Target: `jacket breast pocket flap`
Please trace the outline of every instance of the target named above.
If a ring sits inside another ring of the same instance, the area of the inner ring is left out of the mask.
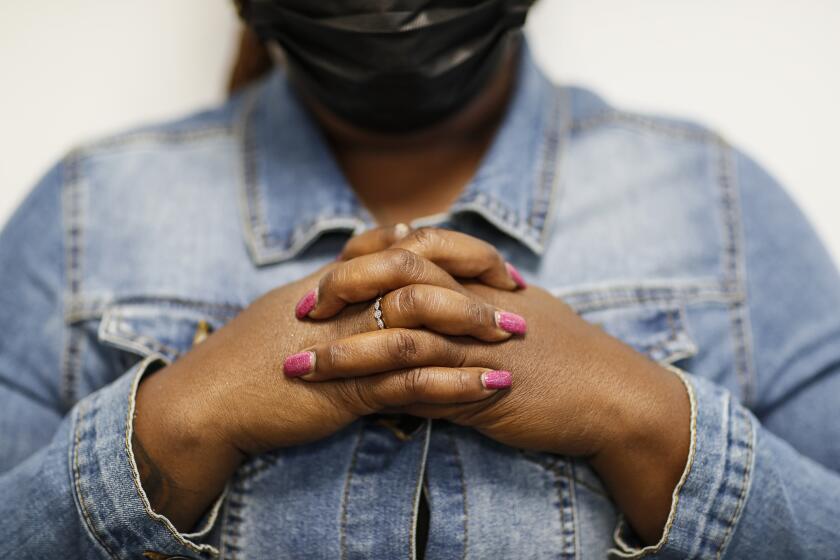
[[[609,334],[627,344],[656,362],[671,364],[698,354],[698,348],[690,336],[683,305],[678,301],[669,299],[626,302],[615,304],[602,304],[610,298],[592,298],[582,293],[562,298],[587,321],[600,327]]]
[[[159,354],[172,361],[208,336],[212,332],[222,326],[235,315],[238,310],[224,306],[217,306],[210,304],[188,303],[161,300],[151,303],[119,303],[108,306],[103,313],[98,329],[98,337],[101,343],[144,357],[153,354]]]

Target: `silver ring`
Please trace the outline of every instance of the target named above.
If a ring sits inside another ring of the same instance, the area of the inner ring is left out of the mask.
[[[376,298],[373,308],[374,308],[374,317],[378,328],[383,329],[387,328],[384,322],[383,317],[383,313],[381,305],[382,296]]]

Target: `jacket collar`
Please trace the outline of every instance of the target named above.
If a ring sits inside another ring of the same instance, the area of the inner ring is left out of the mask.
[[[294,257],[322,234],[333,231],[359,232],[374,225],[372,217],[359,201],[343,176],[325,141],[281,71],[275,71],[265,82],[246,96],[242,104],[239,128],[243,153],[242,203],[247,244],[256,265],[277,263]],[[524,45],[515,88],[509,106],[497,133],[477,172],[460,197],[446,214],[416,220],[413,226],[432,225],[470,213],[479,215],[538,255],[542,254],[550,227],[550,218],[556,194],[561,145],[569,127],[569,105],[564,90],[554,87],[534,63],[528,47]]]

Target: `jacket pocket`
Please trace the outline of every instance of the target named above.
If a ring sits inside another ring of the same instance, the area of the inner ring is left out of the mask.
[[[605,332],[629,345],[639,352],[660,363],[671,364],[696,355],[699,349],[690,336],[683,302],[670,291],[662,290],[651,295],[641,290],[629,291],[640,295],[636,297],[627,297],[628,291],[625,287],[611,289],[607,287],[589,291],[569,291],[560,297],[586,320],[602,328]]]
[[[205,335],[221,327],[240,311],[235,307],[184,301],[158,300],[150,301],[111,304],[104,310],[98,329],[98,339],[103,344],[143,357],[153,354],[159,354],[172,361],[188,350]]]

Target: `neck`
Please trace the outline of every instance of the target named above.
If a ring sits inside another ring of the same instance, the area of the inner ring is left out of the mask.
[[[457,198],[476,171],[493,138],[506,109],[515,78],[517,54],[511,49],[497,73],[481,93],[459,112],[442,122],[422,130],[405,134],[388,134],[365,130],[339,118],[311,99],[306,103],[326,135],[337,160],[351,186],[376,220],[383,225],[412,221],[417,218],[446,211]]]

